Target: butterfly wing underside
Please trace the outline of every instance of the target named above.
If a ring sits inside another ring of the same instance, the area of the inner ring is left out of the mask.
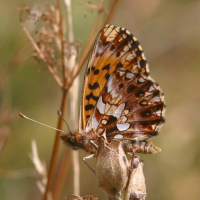
[[[140,45],[136,38],[125,29],[111,25],[106,25],[98,34],[93,50],[91,54],[85,76],[81,110],[82,114],[81,125],[82,131],[89,135],[92,133],[99,135],[105,134],[109,142],[112,138],[141,140],[147,138],[156,134],[160,126],[163,122],[164,104],[163,95],[159,87],[149,76],[149,72],[148,65]]]

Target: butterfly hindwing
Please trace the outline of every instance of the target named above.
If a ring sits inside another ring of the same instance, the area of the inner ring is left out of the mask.
[[[98,101],[97,106],[95,109],[93,119],[93,126],[96,130],[97,134],[101,134],[106,130],[106,136],[109,142],[112,138],[139,140],[143,140],[149,137],[156,135],[160,126],[164,122],[163,116],[164,112],[164,108],[163,95],[158,85],[149,78],[139,73],[136,74],[129,71],[123,71],[117,70],[111,77],[105,87]],[[118,81],[116,81],[116,77],[118,77]]]

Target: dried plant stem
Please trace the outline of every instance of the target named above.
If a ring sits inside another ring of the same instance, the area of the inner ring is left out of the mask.
[[[121,1],[119,0],[115,0],[111,7],[111,9],[107,19],[105,23],[106,24],[110,22],[113,16],[114,12],[115,11],[117,7],[119,2]]]
[[[67,21],[67,25],[68,41],[71,45],[70,46],[70,50],[71,54],[69,58],[65,58],[65,64],[70,72],[74,69],[75,64],[77,55],[76,50],[73,44],[74,44],[73,24],[72,23],[71,2],[70,0],[65,0],[66,10],[67,15],[66,17]],[[77,130],[78,128],[78,123],[74,123],[78,118],[78,108],[77,104],[78,100],[78,92],[73,92],[79,90],[79,83],[78,76],[74,81],[69,91],[70,93],[70,105],[68,110],[70,113],[70,122],[73,126],[69,127],[73,130]],[[70,154],[70,158],[72,158],[73,163],[74,175],[74,194],[79,194],[80,189],[79,164],[78,151],[68,151],[68,154]],[[60,194],[62,190],[61,189],[68,170],[66,168],[62,168],[62,166],[61,165],[62,171],[61,169],[59,170],[57,176],[59,177],[55,186],[58,189],[54,189],[53,194],[54,199],[59,199]],[[69,155],[65,154],[65,155],[64,159],[66,159],[65,157],[69,157]],[[64,161],[61,163],[63,164]]]
[[[50,191],[53,179],[53,175],[55,170],[56,163],[58,155],[59,146],[60,142],[60,133],[61,132],[57,131],[55,140],[54,145],[52,156],[51,160],[50,167],[48,175],[48,180],[46,189],[45,193],[44,200],[48,200],[48,195]],[[60,109],[63,116],[64,116],[65,111],[66,107],[67,97],[68,92],[67,90],[63,90],[63,95],[61,104],[61,108]],[[61,130],[62,129],[63,121],[60,117],[59,119],[57,128]]]
[[[63,26],[63,20],[61,11],[60,0],[57,0],[57,9],[59,13],[59,33],[60,37],[61,53],[61,60],[62,64],[63,78],[64,86],[66,85],[67,81],[67,77],[65,65],[64,61],[65,59],[64,44]]]
[[[77,104],[78,100],[78,93],[73,91],[79,91],[79,75],[74,81],[72,87],[71,86],[69,93],[70,91],[71,102],[70,100],[71,105],[70,106],[72,113],[70,120],[71,124],[74,124],[73,127],[74,130],[78,130],[78,123],[74,123],[78,118],[78,108]],[[73,161],[73,165],[74,173],[73,172],[74,180],[74,194],[79,195],[80,193],[80,177],[79,152],[77,151],[73,151],[72,156]],[[67,11],[68,39],[69,43],[73,44],[74,42],[73,25],[72,21],[71,4],[71,0],[65,0],[66,9]],[[74,45],[71,45],[71,56],[69,60],[69,66],[71,71],[73,71],[73,69],[75,66],[75,65],[77,54],[75,50]]]
[[[60,78],[59,77],[58,73],[55,67],[53,69],[53,67],[48,61],[45,57],[44,55],[34,40],[28,31],[26,27],[25,27],[23,22],[21,22],[21,24],[22,28],[27,36],[31,42],[33,46],[39,55],[40,57],[44,62],[45,63],[47,63],[47,65],[46,65],[49,70],[54,77],[57,82],[61,88],[62,86],[63,88],[63,84]]]
[[[60,160],[57,162],[59,163],[58,170],[55,177],[52,189],[52,192],[53,200],[56,200],[61,198],[61,194],[63,190],[65,181],[70,169],[71,165],[72,156],[73,156],[72,152],[73,152],[72,150],[68,148],[64,148],[64,150],[59,157],[60,157]],[[67,183],[71,184],[70,182]]]

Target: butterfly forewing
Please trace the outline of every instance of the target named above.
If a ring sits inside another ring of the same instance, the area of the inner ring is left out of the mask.
[[[96,106],[102,91],[109,79],[112,74],[118,69],[125,70],[129,70],[136,73],[140,72],[148,76],[149,74],[147,63],[144,57],[143,52],[136,38],[125,29],[111,25],[107,25],[100,31],[98,35],[95,43],[94,48],[90,57],[87,70],[86,70],[84,86],[82,100],[82,125],[81,125],[83,132],[86,128],[86,125],[91,128],[91,123],[88,121],[92,114]]]

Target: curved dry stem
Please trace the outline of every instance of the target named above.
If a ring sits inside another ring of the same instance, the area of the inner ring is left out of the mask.
[[[43,62],[47,64],[46,65],[49,70],[54,77],[57,82],[61,88],[62,86],[63,88],[63,84],[58,74],[58,72],[55,67],[53,69],[53,67],[48,61],[45,57],[43,53],[36,43],[33,38],[28,31],[26,27],[25,27],[23,22],[21,22],[21,24],[22,28],[32,44],[34,48],[40,57]]]
[[[45,193],[44,200],[48,200],[48,195],[50,191],[53,179],[53,175],[55,170],[56,163],[58,155],[59,146],[60,142],[60,133],[61,132],[57,131],[55,139],[54,146],[51,159],[49,172],[48,175],[48,180],[46,189]],[[67,90],[63,90],[63,95],[61,104],[61,108],[60,109],[64,117],[64,115],[66,108],[67,96],[68,92]],[[57,128],[61,130],[63,125],[63,121],[62,118],[59,118],[58,124]]]

